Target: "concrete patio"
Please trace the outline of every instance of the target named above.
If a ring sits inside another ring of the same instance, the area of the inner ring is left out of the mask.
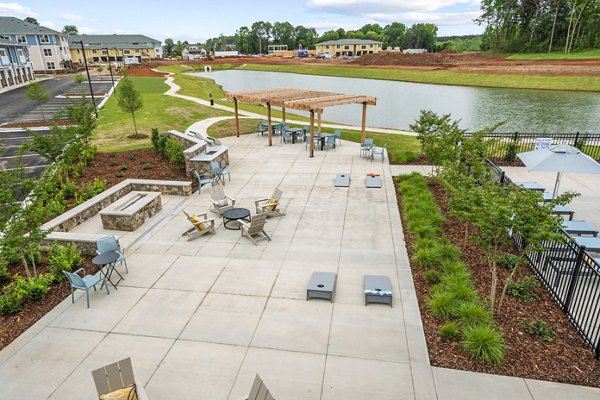
[[[190,242],[180,235],[191,226],[181,211],[202,212],[209,208],[208,187],[190,197],[162,196],[163,209],[133,233],[103,231],[98,215],[76,229],[82,232],[119,233],[126,248],[129,272],[110,296],[101,290],[92,294],[90,310],[80,293],[74,305],[68,298],[0,353],[0,399],[94,399],[96,395],[90,371],[120,359],[131,356],[138,384],[143,385],[151,400],[194,399],[241,399],[249,392],[255,373],[259,373],[275,398],[285,400],[304,399],[482,399],[598,399],[600,394],[598,389],[435,368],[430,365],[405,246],[389,163],[360,159],[358,144],[345,142],[335,150],[319,152],[311,160],[301,143],[266,146],[266,137],[250,135],[222,140],[230,149],[232,180],[226,182],[225,193],[237,199],[237,205],[254,211],[254,200],[271,194],[278,185],[283,192],[282,206],[287,216],[268,220],[266,229],[273,239],[255,246],[236,231],[225,230],[219,218],[217,232]],[[394,306],[364,305],[362,279],[364,274],[387,275],[392,283]],[[338,273],[335,301],[305,300],[307,283],[313,270]],[[370,172],[382,174],[382,189],[365,189],[364,178]],[[335,174],[341,172],[352,173],[351,188],[334,188]]]

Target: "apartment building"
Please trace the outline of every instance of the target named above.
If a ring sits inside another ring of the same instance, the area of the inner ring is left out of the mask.
[[[34,69],[29,57],[29,53],[26,45],[22,44],[15,44],[5,39],[0,39],[0,89],[18,85],[34,79]]]
[[[84,60],[83,53],[85,50],[85,55],[88,62],[106,62],[123,61],[124,59],[137,58],[138,62],[160,59],[164,57],[161,42],[143,35],[119,34],[113,34],[111,35],[69,35],[68,39],[70,48],[70,56],[74,63],[83,64]]]
[[[354,56],[361,56],[367,54],[379,53],[382,49],[382,42],[360,39],[342,39],[338,40],[334,40],[323,42],[316,44],[316,54],[328,54],[333,57]]]

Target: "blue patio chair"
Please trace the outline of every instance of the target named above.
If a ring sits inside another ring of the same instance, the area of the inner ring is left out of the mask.
[[[267,131],[268,133],[268,123],[267,121],[263,121],[263,122],[258,124],[258,130],[261,135],[264,135]]]
[[[374,145],[373,141],[374,140],[369,138],[365,138],[364,143],[361,144],[360,153],[361,157],[371,157],[371,151]]]
[[[80,268],[80,269],[72,273],[64,270],[61,272],[67,277],[69,281],[71,286],[72,296],[72,303],[74,303],[74,291],[77,289],[86,291],[87,307],[88,309],[90,306],[89,293],[89,289],[93,287],[94,291],[96,291],[95,285],[104,281],[100,274],[94,275],[85,275],[85,271],[84,268]],[[111,294],[109,292],[108,284],[105,284],[107,294]],[[78,274],[83,271],[84,275],[83,277]]]
[[[230,173],[228,167],[221,167],[220,163],[217,161],[211,161],[210,166],[211,164],[211,173],[214,179],[213,186],[217,184],[218,184],[219,180],[224,185],[225,185],[224,176],[228,175],[230,182]]]
[[[334,133],[335,138],[338,142],[341,147],[341,131],[339,130],[335,130]]]
[[[336,148],[336,136],[328,136],[326,137],[325,138],[325,149],[331,148],[334,149]]]
[[[382,146],[384,147],[379,148],[375,146],[372,147],[371,152],[371,161],[373,161],[375,155],[381,155],[382,162],[383,164],[385,154],[385,150],[387,146],[387,143],[386,143]]]
[[[202,185],[211,184],[213,184],[213,179],[210,175],[210,178],[207,174],[199,173],[198,171],[194,170],[194,175],[197,177],[198,181],[198,191],[200,195]]]
[[[303,136],[303,141],[308,141],[308,138],[310,134],[310,130],[309,126],[305,126],[302,128]]]
[[[113,235],[109,235],[96,240],[97,249],[96,253],[99,255],[109,252],[117,252],[119,255],[118,261],[125,265],[126,272],[128,273],[128,269],[126,259],[124,253],[124,249],[120,245],[117,238]]]
[[[281,139],[280,141],[283,142],[289,141],[290,143],[292,140],[291,135],[292,135],[290,131],[288,131],[289,127],[288,126],[284,126],[282,130]]]

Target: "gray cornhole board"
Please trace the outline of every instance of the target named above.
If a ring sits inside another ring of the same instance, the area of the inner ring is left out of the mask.
[[[349,187],[350,185],[350,174],[348,173],[339,173],[336,175],[335,182],[335,187]]]
[[[367,176],[366,179],[366,187],[369,188],[381,188],[381,176]]]
[[[385,296],[374,294],[367,294],[366,291],[368,290],[375,291],[392,292],[390,281],[387,276],[373,275],[364,275],[365,304],[365,306],[370,303],[374,303],[389,304],[392,308],[392,295],[385,295]]]
[[[324,299],[333,302],[335,294],[336,280],[336,273],[330,272],[313,272],[310,279],[308,284],[306,300],[313,298]]]

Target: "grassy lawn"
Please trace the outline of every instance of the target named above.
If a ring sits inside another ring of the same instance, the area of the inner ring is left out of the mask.
[[[576,52],[568,54],[564,54],[564,52],[541,53],[527,54],[522,54],[522,53],[510,55],[506,58],[513,60],[577,60],[596,59],[600,59],[600,48],[591,50]]]
[[[226,120],[220,121],[214,124],[207,129],[208,135],[212,137],[221,138],[236,135],[235,119]],[[239,118],[240,131],[240,135],[249,134],[256,134],[258,131],[257,126],[263,119]]]
[[[136,120],[139,132],[150,135],[152,128],[156,127],[162,132],[173,129],[183,131],[194,122],[211,117],[228,115],[228,113],[208,107],[204,107],[186,100],[174,98],[163,94],[168,88],[163,78],[139,77],[130,77],[136,88],[142,94],[143,108],[136,113]],[[112,96],[100,111],[96,130],[93,135],[93,140],[100,152],[111,152],[150,147],[150,139],[130,139],[125,136],[135,133],[131,115],[122,111],[117,104],[116,96]]]
[[[587,76],[552,76],[505,74],[479,74],[443,71],[420,71],[385,69],[356,68],[329,66],[270,65],[260,64],[247,64],[239,69],[262,71],[295,73],[316,75],[374,79],[463,86],[488,87],[527,89],[540,89],[578,91],[600,91],[600,78]]]

